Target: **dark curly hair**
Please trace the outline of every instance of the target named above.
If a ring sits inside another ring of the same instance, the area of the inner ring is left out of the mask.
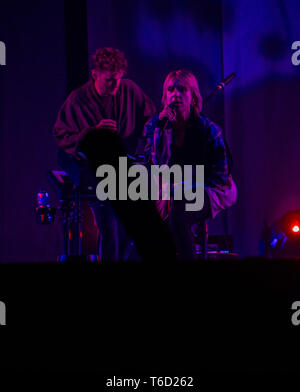
[[[93,67],[98,70],[102,70],[114,72],[126,72],[128,67],[127,61],[123,52],[118,49],[108,47],[104,48],[97,49],[95,53],[92,57],[93,61]]]

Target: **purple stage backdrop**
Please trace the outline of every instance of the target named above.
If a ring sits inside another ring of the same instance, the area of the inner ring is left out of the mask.
[[[260,235],[264,219],[269,223],[291,209],[300,208],[300,175],[298,147],[300,143],[300,112],[298,105],[300,94],[300,67],[292,64],[292,42],[300,40],[300,3],[296,0],[263,0],[257,3],[246,0],[203,0],[199,1],[143,0],[122,1],[118,0],[87,0],[88,49],[90,56],[96,48],[104,46],[118,47],[126,53],[129,63],[128,77],[137,82],[154,101],[159,109],[163,79],[169,71],[183,67],[191,69],[197,75],[204,98],[224,76],[236,71],[237,78],[226,88],[224,101],[221,93],[203,110],[210,118],[223,126],[232,151],[234,162],[233,175],[238,188],[238,202],[226,213],[221,214],[209,227],[211,234],[228,233],[234,236],[235,249],[240,256],[257,255]],[[58,109],[68,94],[70,64],[67,68],[65,10],[63,1],[57,0],[40,2],[36,0],[29,3],[14,1],[1,5],[0,24],[0,40],[6,44],[6,65],[0,65],[1,188],[0,205],[0,262],[53,261],[62,251],[62,236],[60,224],[41,227],[35,221],[34,210],[35,196],[41,187],[49,189],[54,202],[58,202],[47,180],[47,171],[58,167],[56,160],[57,149],[51,131]],[[76,70],[76,61],[72,65]]]
[[[57,168],[56,147],[51,131],[58,110],[66,95],[66,69],[65,50],[64,3],[58,0],[41,2],[36,0],[31,2],[14,1],[1,3],[0,16],[0,40],[6,43],[6,66],[0,66],[1,90],[0,124],[1,134],[1,176],[1,186],[0,207],[1,213],[0,246],[0,262],[45,261],[55,260],[57,255],[62,252],[62,237],[59,223],[49,226],[39,226],[35,220],[34,210],[36,194],[42,186],[50,189],[47,179],[48,169]]]
[[[300,66],[294,66],[291,61],[292,53],[291,46],[294,41],[300,40],[300,26],[298,20],[300,13],[300,2],[296,0],[265,0],[257,2],[227,0],[223,2],[223,29],[224,73],[236,71],[238,76],[225,93],[225,110],[226,128],[234,159],[234,177],[238,186],[238,202],[231,210],[229,227],[233,234],[238,251],[243,256],[257,255],[259,239],[264,219],[270,224],[289,210],[300,208],[300,157],[299,153],[300,139],[299,127],[300,123]]]
[[[107,46],[117,47],[124,51],[128,57],[129,67],[127,76],[137,82],[153,100],[158,110],[161,108],[162,85],[166,76],[170,71],[180,68],[190,69],[198,78],[202,95],[205,97],[214,89],[221,79],[222,75],[222,37],[221,33],[222,23],[221,2],[217,0],[203,0],[196,2],[192,0],[181,1],[171,0],[131,0],[128,8],[128,3],[117,0],[88,0],[88,26],[89,58],[98,47]],[[223,126],[223,95],[221,94],[209,102],[204,109],[204,113]],[[209,221],[209,233],[219,234],[227,232],[227,212],[221,214],[213,221]]]

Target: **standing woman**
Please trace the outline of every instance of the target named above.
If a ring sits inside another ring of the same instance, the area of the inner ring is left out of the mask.
[[[167,219],[176,243],[178,256],[180,260],[195,258],[195,239],[191,229],[195,232],[198,223],[203,219],[214,218],[218,213],[234,204],[236,200],[237,191],[231,175],[231,155],[223,138],[221,128],[201,114],[202,106],[202,99],[197,80],[192,72],[182,69],[170,72],[164,81],[162,101],[163,107],[162,111],[147,122],[145,126],[145,132],[147,139],[145,150],[152,164],[161,165],[165,164],[171,166],[175,164],[180,165],[204,165],[204,205],[200,211],[185,211],[186,200],[161,200],[157,201],[157,207],[163,219]]]

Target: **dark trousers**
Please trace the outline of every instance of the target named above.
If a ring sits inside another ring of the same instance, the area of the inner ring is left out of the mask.
[[[163,259],[165,263],[175,261],[176,257],[175,247],[168,227],[166,223],[162,221],[155,207],[154,203],[150,200],[141,200],[133,201],[129,199],[127,200],[109,200],[110,207],[109,211],[99,211],[97,206],[94,210],[97,222],[101,233],[100,240],[101,260],[124,260],[124,244],[119,241],[123,236],[124,229],[120,227],[121,222],[126,231],[127,235],[133,240],[138,254],[141,260],[151,263],[159,262],[158,258]],[[124,157],[126,154],[120,137],[116,134],[108,130],[100,131],[96,129],[90,131],[82,141],[79,147],[80,151],[84,153],[89,163],[92,172],[95,173],[100,165],[107,164],[113,166],[117,171],[119,163],[119,157]],[[129,260],[133,260],[130,255]]]
[[[189,211],[185,211],[186,200],[174,200],[170,214],[168,218],[168,223],[171,230],[176,247],[177,253],[177,258],[180,260],[192,260],[196,259],[195,247],[197,231],[199,226],[199,222],[207,219],[211,216],[210,203],[209,198],[206,192],[204,192],[204,205],[202,210],[193,212]]]
[[[99,201],[94,201],[89,203],[93,212],[99,231],[98,247],[99,249],[99,257],[101,261],[114,261],[137,260],[138,256],[135,250],[134,244],[128,236],[121,221],[117,218],[115,213],[109,202],[102,203]]]

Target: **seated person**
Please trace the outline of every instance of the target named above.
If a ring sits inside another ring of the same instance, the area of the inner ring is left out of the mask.
[[[72,92],[63,104],[58,114],[53,132],[57,143],[60,148],[72,157],[77,152],[81,142],[95,129],[99,132],[110,131],[117,134],[121,139],[127,154],[134,155],[138,148],[138,144],[146,121],[155,113],[155,106],[149,98],[136,83],[123,77],[127,71],[128,64],[124,54],[120,50],[113,48],[102,48],[97,50],[93,56],[93,68],[91,72],[91,80]],[[99,251],[101,260],[115,261],[126,260],[132,249],[131,241],[127,236],[123,226],[108,202],[104,207],[98,200],[90,202],[99,231]],[[98,138],[100,144],[102,139]]]
[[[191,229],[195,232],[199,221],[210,217],[214,218],[218,213],[234,204],[236,200],[237,190],[231,174],[231,154],[223,137],[221,128],[201,114],[202,106],[202,99],[196,77],[188,70],[178,70],[169,73],[164,82],[162,100],[163,108],[161,112],[146,123],[145,130],[147,141],[145,152],[152,164],[159,165],[194,165],[204,165],[204,207],[198,211],[186,211],[186,200],[177,200],[171,196],[170,200],[157,200],[157,207],[163,219],[167,220],[172,232],[177,248],[178,258],[190,260],[195,258],[195,239]]]

